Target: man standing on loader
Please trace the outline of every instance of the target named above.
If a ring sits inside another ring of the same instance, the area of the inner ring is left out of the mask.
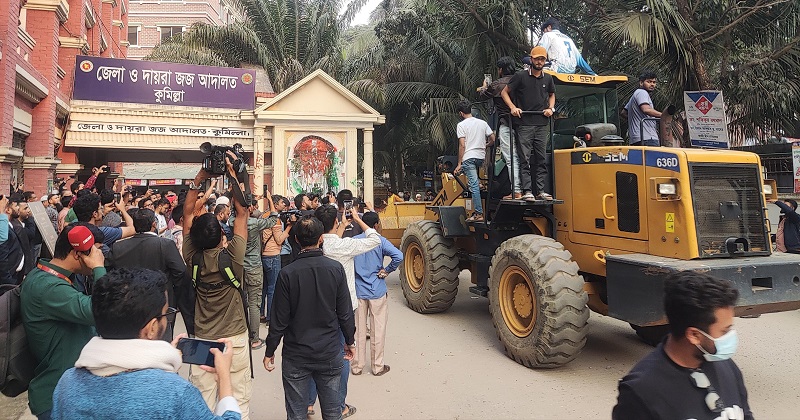
[[[473,117],[471,113],[471,103],[467,101],[460,101],[457,106],[459,114],[463,120],[457,124],[457,134],[459,141],[458,163],[453,173],[457,174],[463,171],[466,176],[470,192],[472,196],[473,214],[467,221],[484,221],[480,191],[479,170],[483,165],[485,157],[485,148],[493,144],[495,139],[495,134],[485,121]]]
[[[543,200],[553,200],[552,196],[545,191],[545,183],[548,172],[546,157],[547,146],[549,135],[549,118],[555,113],[555,84],[552,76],[542,72],[547,58],[546,48],[538,46],[531,49],[531,58],[532,64],[529,70],[516,73],[501,94],[503,99],[510,109],[513,116],[517,117],[514,122],[516,126],[518,142],[518,149],[521,162],[520,171],[523,193],[522,199],[531,200],[537,198]],[[529,113],[523,116],[522,111],[538,111],[542,114]],[[512,95],[519,108],[512,100]]]
[[[639,83],[640,87],[636,90],[624,108],[623,114],[627,115],[628,123],[629,143],[633,146],[660,146],[657,124],[654,120],[644,120],[648,117],[660,118],[662,114],[653,107],[653,103],[650,94],[655,90],[657,83],[657,78],[655,73],[651,71],[643,71],[639,78]]]
[[[503,198],[506,199],[519,199],[522,197],[521,186],[519,175],[519,162],[517,153],[511,154],[511,143],[514,137],[510,121],[510,110],[503,99],[501,94],[511,79],[515,72],[514,61],[511,57],[505,56],[498,59],[496,64],[500,78],[488,84],[484,80],[484,84],[479,90],[480,99],[491,99],[500,117],[497,135],[500,141],[500,147],[502,156],[507,166],[511,166],[513,170],[509,169],[509,176],[512,183],[513,193]]]

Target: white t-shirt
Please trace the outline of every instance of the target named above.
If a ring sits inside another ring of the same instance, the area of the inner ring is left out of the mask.
[[[546,49],[548,54],[548,59],[551,63],[550,68],[559,73],[575,73],[578,57],[580,54],[576,46],[570,37],[562,33],[558,30],[552,30],[543,34],[538,44]]]
[[[465,150],[462,161],[472,158],[481,159],[485,159],[485,149],[487,139],[493,132],[487,123],[483,120],[474,117],[470,117],[465,119],[457,124],[457,134],[458,138],[465,138]]]

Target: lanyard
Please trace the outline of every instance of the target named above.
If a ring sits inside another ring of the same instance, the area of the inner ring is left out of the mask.
[[[71,280],[68,277],[61,273],[55,270],[40,263],[37,263],[37,268],[49,274],[53,275],[66,281],[71,285],[73,284]]]

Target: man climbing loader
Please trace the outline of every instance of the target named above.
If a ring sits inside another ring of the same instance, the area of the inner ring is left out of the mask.
[[[737,316],[800,309],[800,255],[772,254],[764,196],[774,194],[764,186],[759,156],[747,152],[626,146],[616,135],[616,85],[626,80],[622,77],[555,74],[558,101],[551,130],[552,188],[556,201],[501,200],[502,195],[493,193],[494,171],[485,176],[488,193],[484,196],[485,222],[465,223],[465,207],[469,203],[464,177],[442,172],[443,186],[434,202],[425,208],[417,206],[421,220],[407,225],[400,244],[405,255],[400,282],[409,307],[422,314],[446,311],[456,299],[460,270],[469,269],[475,295],[488,296],[492,321],[509,357],[528,367],[557,367],[574,359],[585,346],[589,309],[630,323],[644,341],[657,342],[666,332],[666,318],[662,309],[663,281],[672,271],[695,270],[730,280],[739,291]],[[388,238],[394,232],[385,229]]]

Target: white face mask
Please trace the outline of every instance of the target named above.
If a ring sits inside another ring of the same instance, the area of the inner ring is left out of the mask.
[[[728,360],[735,354],[738,346],[738,336],[736,330],[732,329],[729,332],[718,338],[714,338],[701,330],[698,330],[706,337],[714,341],[716,352],[713,354],[708,353],[702,346],[696,344],[696,347],[702,351],[705,359],[710,362]]]

